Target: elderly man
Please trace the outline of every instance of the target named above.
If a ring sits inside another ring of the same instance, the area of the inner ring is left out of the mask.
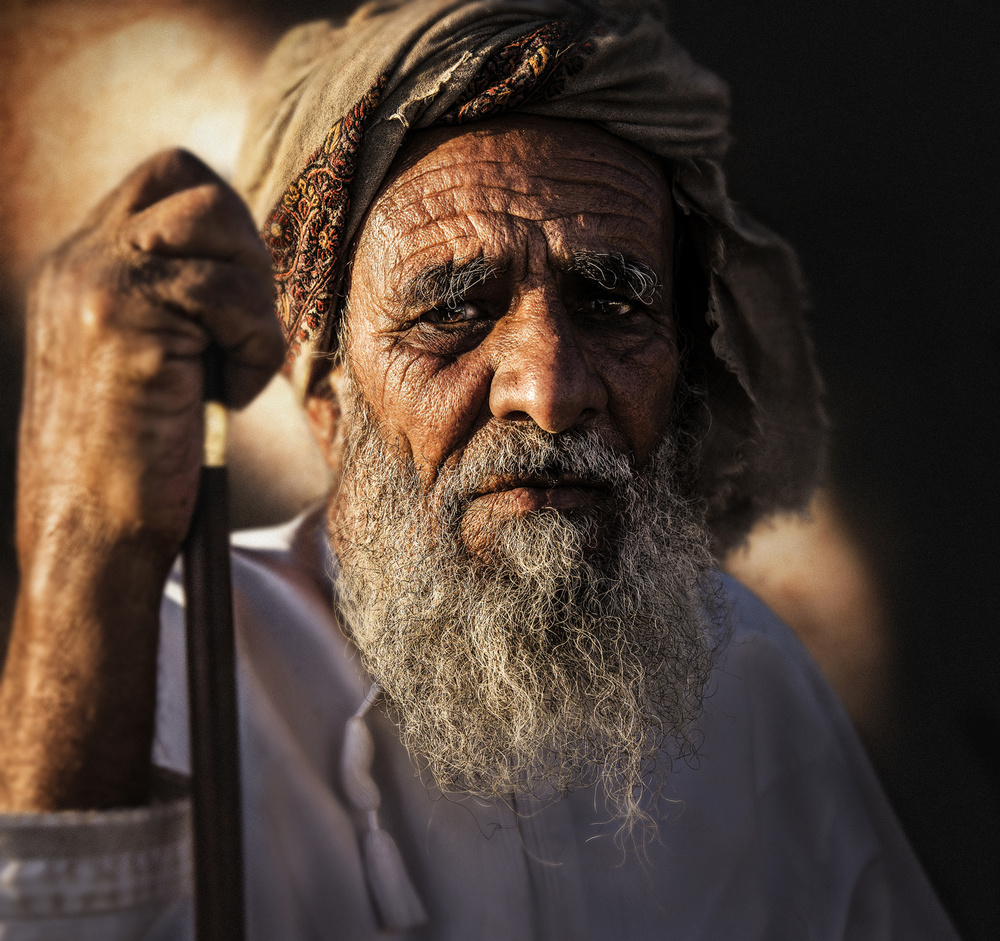
[[[763,512],[803,506],[819,474],[823,423],[791,252],[728,202],[719,163],[725,144],[725,89],[676,48],[654,10],[565,0],[430,2],[365,7],[342,28],[313,23],[287,36],[267,67],[238,185],[258,216],[266,252],[240,199],[199,162],[181,152],[157,156],[126,180],[47,264],[34,291],[21,457],[18,540],[24,582],[2,691],[3,923],[8,938],[186,938],[191,933],[186,803],[173,789],[188,767],[181,587],[168,573],[192,515],[200,446],[201,354],[212,340],[224,349],[228,401],[238,407],[260,390],[283,356],[337,481],[327,507],[282,529],[238,537],[234,550],[249,924],[251,938],[947,938],[952,936],[834,698],[790,633],[742,587],[715,574],[712,551],[735,544]],[[273,322],[274,284],[286,346]]]

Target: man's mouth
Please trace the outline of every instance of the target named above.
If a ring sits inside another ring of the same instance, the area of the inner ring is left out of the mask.
[[[473,494],[470,502],[483,501],[515,513],[548,507],[566,509],[591,506],[609,489],[607,483],[596,478],[588,478],[572,474],[555,473],[549,474],[514,475],[494,477],[487,481]]]

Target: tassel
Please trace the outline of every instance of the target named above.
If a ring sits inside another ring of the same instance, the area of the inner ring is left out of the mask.
[[[403,931],[424,924],[427,920],[426,912],[406,870],[405,865],[398,848],[391,835],[381,828],[375,828],[366,833],[364,839],[364,852],[367,878],[382,928],[389,931]]]
[[[374,755],[374,741],[363,718],[381,693],[377,684],[372,686],[360,708],[347,722],[340,768],[341,786],[352,806],[366,813],[368,829],[363,839],[363,852],[366,879],[381,927],[390,931],[402,931],[419,926],[427,921],[427,914],[406,869],[401,853],[391,835],[379,826],[380,793],[370,771]]]
[[[380,795],[376,784],[370,774],[370,769],[374,754],[374,744],[368,727],[360,716],[353,716],[347,723],[341,763],[341,783],[347,797],[355,807],[366,812],[378,810],[380,804]]]

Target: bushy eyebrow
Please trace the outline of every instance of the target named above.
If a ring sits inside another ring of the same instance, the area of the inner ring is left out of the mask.
[[[400,297],[403,306],[410,309],[419,308],[450,307],[459,304],[471,290],[497,274],[498,268],[482,256],[462,262],[449,261],[431,265],[421,270],[401,286]]]
[[[596,284],[605,290],[616,292],[646,305],[651,305],[662,295],[663,286],[655,272],[646,264],[633,257],[620,254],[574,251],[568,271]]]
[[[458,306],[472,290],[498,274],[501,269],[482,255],[465,261],[449,261],[428,265],[403,283],[399,292],[400,307],[408,310]],[[614,292],[646,305],[651,305],[662,295],[663,286],[653,269],[638,259],[625,254],[578,251],[573,253],[571,262],[564,270],[595,284],[604,290]]]

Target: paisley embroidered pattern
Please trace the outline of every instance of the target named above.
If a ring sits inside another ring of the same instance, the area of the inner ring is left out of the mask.
[[[311,156],[299,176],[290,183],[264,223],[261,235],[271,254],[276,286],[276,309],[286,337],[286,369],[300,352],[303,345],[321,330],[336,301],[331,292],[333,271],[341,247],[342,235],[350,206],[350,186],[355,174],[365,129],[380,100],[386,81],[383,74],[348,113],[331,127],[322,144]]]
[[[460,125],[483,119],[517,108],[532,98],[549,100],[561,94],[567,78],[580,70],[591,47],[579,41],[582,27],[573,20],[557,20],[549,23],[498,50],[486,61],[469,88],[469,100],[446,113],[438,123],[446,125]]]
[[[286,372],[302,351],[322,340],[338,303],[333,277],[350,207],[351,185],[358,166],[365,132],[388,81],[383,74],[349,112],[332,126],[320,147],[310,157],[301,173],[290,183],[264,223],[261,235],[271,253],[277,288],[276,308],[287,342]],[[567,78],[580,70],[592,47],[579,39],[584,27],[572,20],[551,21],[488,56],[469,85],[468,97],[445,114],[439,124],[462,125],[516,108],[531,99],[548,100],[559,96]]]

